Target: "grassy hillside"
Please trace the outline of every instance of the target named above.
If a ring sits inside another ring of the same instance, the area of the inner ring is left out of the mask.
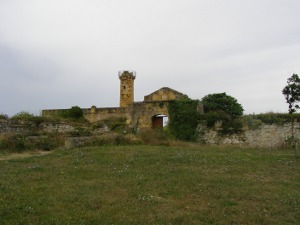
[[[299,158],[295,158],[293,151],[285,150],[224,149],[218,148],[147,146],[103,146],[105,147],[80,148],[67,151],[63,150],[57,150],[47,155],[18,159],[4,160],[0,161],[0,224],[279,224],[300,224],[300,173]]]

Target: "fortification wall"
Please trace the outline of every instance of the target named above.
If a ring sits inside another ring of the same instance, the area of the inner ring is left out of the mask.
[[[97,108],[94,106],[88,109],[83,109],[83,113],[85,118],[90,122],[92,123],[100,120],[104,120],[106,119],[113,118],[128,117],[127,112],[127,108],[123,107],[117,107],[101,108]]]
[[[15,133],[22,133],[29,132],[31,128],[34,125],[29,125],[29,126],[23,123],[8,121],[10,120],[0,120],[0,134]]]
[[[124,107],[113,107],[101,108],[97,108],[94,106],[90,107],[92,108],[86,108],[82,109],[84,117],[90,122],[92,123],[100,120],[104,120],[110,118],[128,117],[127,114],[127,109]],[[52,116],[59,115],[64,111],[69,110],[67,109],[54,109],[52,110],[43,110],[42,113],[43,116]]]
[[[168,116],[168,101],[155,101],[153,102],[136,102],[131,104],[127,107],[118,107],[98,108],[94,106],[88,108],[82,109],[84,117],[91,123],[101,120],[112,118],[116,118],[125,117],[127,118],[127,124],[133,126],[137,126],[140,128],[152,128],[152,117],[156,115],[161,114]],[[42,113],[43,116],[49,116],[58,115],[68,109],[56,109],[54,110],[43,110]]]
[[[167,101],[163,101],[159,102],[153,101],[155,102],[136,102],[132,104],[128,107],[128,115],[130,120],[130,124],[131,124],[140,128],[151,128],[152,126],[152,117],[158,115],[164,115],[169,116],[168,110],[168,106],[169,102]]]
[[[48,133],[54,132],[63,133],[72,131],[75,129],[72,125],[65,123],[61,123],[43,122],[38,124],[34,122],[28,121],[22,121],[0,120],[0,134],[18,134],[27,133],[33,131],[39,131],[50,132]]]
[[[242,134],[220,136],[215,129],[208,129],[205,127],[199,127],[200,134],[199,137],[199,142],[203,142],[208,145],[224,145],[247,146],[258,148],[277,148],[286,146],[291,135],[291,123],[286,123],[281,125],[271,124],[273,125],[263,124],[259,128],[253,129],[246,128]],[[0,120],[0,135],[13,134],[25,134],[32,131],[39,131],[49,133],[53,132],[64,133],[76,130],[71,124],[63,123],[57,123],[43,122],[37,125],[36,123],[28,121],[20,121]],[[153,114],[146,115],[150,113],[147,109],[147,104],[136,104],[135,107],[145,113],[140,115],[139,120],[143,126],[147,126],[152,121],[149,121],[148,116]],[[300,123],[295,123],[295,137],[300,141]],[[166,113],[160,106],[154,104],[154,106],[160,108],[162,113]]]
[[[259,128],[253,129],[245,128],[243,132],[239,134],[220,136],[215,129],[208,129],[204,127],[199,128],[201,135],[199,136],[199,140],[209,145],[232,145],[245,146],[256,147],[273,148],[282,147],[286,145],[288,141],[291,136],[291,123],[286,123],[281,125],[273,124],[272,125],[266,124],[262,124]],[[295,123],[295,137],[300,140],[300,123]]]

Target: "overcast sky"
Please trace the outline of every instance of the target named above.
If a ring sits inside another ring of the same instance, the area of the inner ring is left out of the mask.
[[[286,112],[288,108],[281,91],[286,84],[286,80],[294,73],[300,74],[300,0],[83,0],[0,0],[0,113],[11,115],[21,111],[28,111],[37,115],[43,109],[68,108],[77,105],[85,109],[94,105],[98,107],[113,107],[119,105],[119,87],[118,70],[134,70],[137,74],[135,82],[135,101],[142,101],[143,97],[162,87],[169,87],[186,94],[193,99],[200,99],[208,94],[225,92],[234,97],[244,106],[245,113]]]

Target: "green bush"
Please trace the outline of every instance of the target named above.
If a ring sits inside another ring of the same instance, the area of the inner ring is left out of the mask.
[[[184,100],[179,100],[171,101],[169,104],[169,124],[168,126],[170,130],[170,133],[175,137],[180,140],[188,141],[192,141],[196,140],[196,131],[198,124],[199,115],[198,110],[198,106],[199,102],[198,100],[194,100],[182,99]]]
[[[258,128],[263,124],[267,124],[271,125],[274,124],[281,125],[285,123],[291,122],[293,120],[300,121],[300,114],[296,114],[296,113],[292,115],[287,113],[276,113],[270,112],[268,113],[257,114],[249,115],[244,115],[242,118],[243,123],[249,127],[250,129],[254,129]]]
[[[88,129],[81,127],[76,127],[74,131],[72,131],[68,132],[68,136],[73,137],[80,137],[87,136],[91,136],[92,134]]]
[[[92,124],[92,129],[95,130],[100,128],[104,128],[106,125],[104,121],[102,120],[98,121],[97,121]]]
[[[79,119],[83,117],[83,112],[81,108],[77,106],[73,106],[73,108],[72,106],[70,110],[69,108],[69,116],[70,118]]]
[[[230,135],[240,133],[243,131],[243,124],[241,120],[239,119],[233,119],[235,120],[224,121],[222,125],[222,129],[218,132],[222,135]]]
[[[29,134],[9,134],[1,136],[0,143],[0,149],[5,150],[16,152],[22,152],[26,150],[50,150],[64,145],[64,136],[60,134],[56,133],[49,133],[45,136],[31,136],[32,134],[27,133]]]
[[[298,114],[292,114],[294,115],[289,114],[279,113],[274,113],[270,112],[268,113],[253,115],[253,118],[261,120],[263,123],[268,124],[282,124],[287,122],[291,122],[293,118],[297,120],[300,121],[300,115]]]
[[[30,113],[25,111],[22,111],[18,113],[11,117],[12,120],[22,120],[26,121],[31,120],[34,118],[34,115]]]
[[[211,128],[215,126],[216,122],[220,121],[225,122],[227,122],[231,120],[231,117],[227,114],[221,111],[210,111],[207,113],[202,117],[206,122],[207,127]]]
[[[126,117],[113,117],[103,120],[103,123],[108,127],[110,131],[120,132],[129,131],[129,128],[126,122]]]
[[[241,119],[243,124],[247,126],[250,129],[255,130],[253,129],[257,129],[264,123],[259,119],[253,117],[255,116],[251,115],[244,115]]]
[[[78,106],[74,106],[69,109],[63,110],[60,112],[60,116],[64,118],[74,119],[78,119],[76,120],[83,118],[83,113],[82,109]]]
[[[5,120],[9,119],[8,115],[4,114],[0,114],[0,120]]]
[[[18,135],[14,135],[8,134],[10,135],[5,135],[2,137],[0,142],[1,142],[0,148],[3,149],[8,150],[12,150],[17,152],[21,152],[26,149],[28,148],[28,144],[24,135],[16,134]]]
[[[207,113],[211,111],[221,111],[225,113],[231,117],[232,119],[237,118],[243,115],[244,110],[241,104],[238,103],[237,99],[224,93],[217,93],[215,94],[210,94],[202,98],[202,105],[203,103],[205,113]]]
[[[211,128],[214,127],[217,122],[221,122],[221,129],[218,130],[218,133],[222,135],[239,133],[242,132],[243,124],[241,120],[239,119],[243,114],[244,109],[243,108],[234,97],[230,96],[225,93],[219,93],[215,94],[210,94],[202,98],[202,101],[204,108],[205,115],[200,118],[205,121],[207,127]]]
[[[48,133],[46,137],[38,139],[36,141],[34,144],[33,148],[36,149],[38,149],[48,151],[59,147],[64,146],[64,136],[58,133]]]

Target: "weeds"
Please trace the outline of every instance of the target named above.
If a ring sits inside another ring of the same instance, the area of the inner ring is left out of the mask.
[[[270,113],[256,114],[250,115],[246,115],[242,117],[243,121],[251,128],[255,128],[254,129],[264,123],[265,124],[273,124],[282,125],[282,124],[291,122],[292,118],[293,119],[297,121],[300,121],[300,114],[298,113],[293,114],[293,115],[285,113],[278,113],[268,112]]]
[[[25,111],[22,111],[18,113],[11,117],[12,120],[22,120],[27,121],[35,117],[34,116],[34,115],[30,113]]]
[[[10,134],[2,135],[0,141],[0,150],[5,151],[17,152],[21,152],[31,150],[51,150],[64,145],[64,137],[62,134],[54,133],[49,133],[45,136],[41,135],[37,135],[33,136],[29,134]]]
[[[4,114],[0,114],[0,120],[8,120],[9,119],[8,115]]]

